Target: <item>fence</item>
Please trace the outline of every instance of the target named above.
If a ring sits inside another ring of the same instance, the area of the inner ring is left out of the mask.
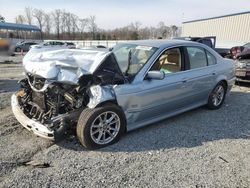
[[[109,48],[114,46],[119,43],[124,42],[126,42],[126,40],[67,40],[63,41],[65,40],[61,40],[59,41],[68,42],[73,42],[78,48],[87,47],[101,45],[105,46]],[[50,40],[44,40],[47,41],[52,41]]]

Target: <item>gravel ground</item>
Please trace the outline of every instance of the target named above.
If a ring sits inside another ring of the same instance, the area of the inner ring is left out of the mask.
[[[37,137],[23,128],[13,117],[10,107],[10,96],[17,87],[17,81],[21,74],[21,70],[14,67],[13,76],[10,69],[1,64],[0,93],[0,133],[1,137],[0,146],[0,187],[196,187],[200,188],[207,187],[250,187],[250,108],[250,85],[235,86],[221,109],[214,111],[210,111],[203,107],[140,129],[128,133],[117,143],[108,147],[94,151],[85,150],[73,135],[68,135],[66,139],[58,143],[53,143],[47,140]]]

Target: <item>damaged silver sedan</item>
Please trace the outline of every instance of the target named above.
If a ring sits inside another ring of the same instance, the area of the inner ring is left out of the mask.
[[[235,79],[233,62],[223,58],[209,47],[198,43],[178,40],[148,40],[119,44],[109,51],[71,49],[49,50],[33,49],[25,56],[23,61],[26,77],[20,81],[21,89],[12,96],[12,108],[16,118],[23,126],[37,135],[43,137],[54,140],[58,140],[64,137],[67,130],[74,128],[81,144],[87,148],[99,148],[116,142],[128,130],[134,129],[169,117],[206,104],[211,110],[220,108]]]

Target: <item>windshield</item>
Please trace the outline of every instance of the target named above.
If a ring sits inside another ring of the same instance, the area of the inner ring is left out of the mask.
[[[141,45],[133,44],[119,44],[114,47],[113,50],[112,50],[115,56],[119,66],[122,71],[124,75],[133,76],[137,74],[140,70],[147,62],[157,49],[156,47],[145,46]]]

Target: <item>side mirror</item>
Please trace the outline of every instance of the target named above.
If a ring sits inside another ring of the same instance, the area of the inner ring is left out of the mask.
[[[161,80],[165,78],[165,73],[161,71],[149,71],[147,74],[146,78],[148,79],[152,79]]]

